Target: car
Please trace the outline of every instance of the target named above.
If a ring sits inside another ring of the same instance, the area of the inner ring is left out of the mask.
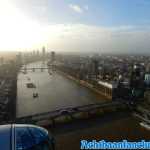
[[[47,130],[41,127],[33,125],[21,124],[9,124],[7,125],[1,125],[0,128],[0,149],[3,150],[54,150],[54,139],[52,135],[49,134]]]
[[[68,115],[69,113],[69,111],[67,110],[61,110],[60,113],[62,115]]]

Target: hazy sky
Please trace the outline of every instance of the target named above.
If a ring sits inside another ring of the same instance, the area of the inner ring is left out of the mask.
[[[129,51],[141,53],[142,52],[150,52],[150,0],[4,0],[0,2],[0,50],[26,50],[34,48],[41,48],[44,44],[49,50],[68,51],[84,51],[119,52],[129,52]]]

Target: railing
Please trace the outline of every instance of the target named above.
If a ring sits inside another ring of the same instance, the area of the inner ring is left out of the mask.
[[[62,117],[66,117],[66,116],[72,119],[72,120],[76,117],[73,117],[77,114],[88,114],[88,116],[95,114],[99,111],[103,111],[104,113],[108,111],[110,112],[115,110],[118,109],[122,109],[127,108],[127,106],[126,104],[119,101],[110,101],[112,102],[99,103],[86,105],[82,106],[74,107],[69,107],[64,109],[60,109],[53,111],[37,114],[29,116],[21,117],[22,118],[17,118],[16,122],[19,123],[35,123],[39,121],[47,120],[51,120],[52,123],[55,124],[55,120],[58,118]]]

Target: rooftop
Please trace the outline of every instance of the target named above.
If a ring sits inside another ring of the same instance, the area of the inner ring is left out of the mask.
[[[112,89],[113,88],[117,88],[117,82],[112,81],[108,82],[104,81],[98,81],[98,85],[99,84]]]

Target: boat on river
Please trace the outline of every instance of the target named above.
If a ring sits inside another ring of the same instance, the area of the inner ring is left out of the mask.
[[[27,83],[26,86],[27,84],[27,88],[36,88],[35,84],[31,83]]]
[[[33,98],[37,98],[39,96],[38,93],[33,93]]]

